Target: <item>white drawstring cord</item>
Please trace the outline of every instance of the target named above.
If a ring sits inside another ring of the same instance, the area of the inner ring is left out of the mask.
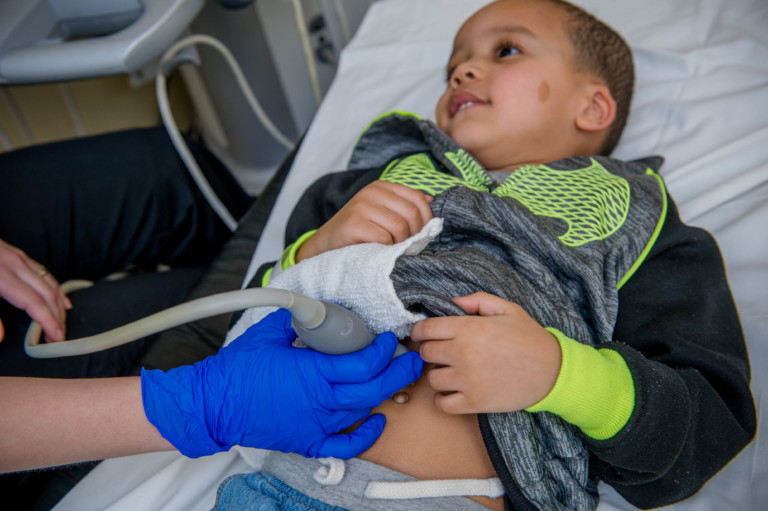
[[[401,482],[372,481],[367,484],[364,494],[365,498],[374,499],[388,499],[392,500],[460,496],[484,496],[494,498],[500,497],[505,494],[503,486],[498,478],[488,479],[457,479],[409,481]]]
[[[322,485],[338,485],[342,480],[344,476],[346,466],[344,460],[327,456],[326,458],[319,458],[316,460],[322,464],[313,475],[314,480]]]
[[[447,497],[483,496],[493,498],[503,497],[505,491],[498,477],[485,479],[459,479],[425,480],[393,482],[389,481],[371,481],[367,483],[364,493],[364,497],[370,499],[385,499],[394,500]],[[346,466],[344,460],[330,457],[316,459],[321,465],[312,476],[317,483],[326,486],[332,486],[340,484],[345,474]]]

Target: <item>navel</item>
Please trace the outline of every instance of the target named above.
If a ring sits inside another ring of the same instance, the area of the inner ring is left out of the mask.
[[[546,81],[542,81],[539,87],[538,94],[539,101],[543,103],[548,99],[550,92],[550,84]]]
[[[391,398],[395,403],[399,404],[403,404],[407,403],[410,399],[410,397],[408,393],[404,391],[399,391],[394,394]]]

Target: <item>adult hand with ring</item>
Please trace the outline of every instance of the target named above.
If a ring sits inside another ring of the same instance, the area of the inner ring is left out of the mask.
[[[5,242],[0,239],[0,296],[9,302],[13,306],[26,311],[29,316],[40,324],[45,335],[46,341],[51,342],[61,341],[65,339],[66,311],[71,308],[72,304],[61,289],[58,283],[45,267],[28,256],[25,252]],[[4,328],[0,319],[0,342],[4,336]]]

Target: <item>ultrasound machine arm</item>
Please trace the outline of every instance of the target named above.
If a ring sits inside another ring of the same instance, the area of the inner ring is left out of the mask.
[[[205,0],[114,0],[107,2],[91,2],[83,0],[1,0],[0,5],[0,85],[65,81],[134,72],[156,61],[169,46],[184,33],[189,24],[204,6]]]

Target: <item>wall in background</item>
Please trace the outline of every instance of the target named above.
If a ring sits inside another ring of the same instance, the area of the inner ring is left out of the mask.
[[[61,83],[8,86],[0,86],[0,152],[41,143],[138,127],[158,126],[160,121],[153,82],[136,87],[131,85],[126,75]],[[183,128],[188,127],[192,119],[192,112],[189,100],[181,79],[175,72],[169,83],[169,93],[177,123]]]

